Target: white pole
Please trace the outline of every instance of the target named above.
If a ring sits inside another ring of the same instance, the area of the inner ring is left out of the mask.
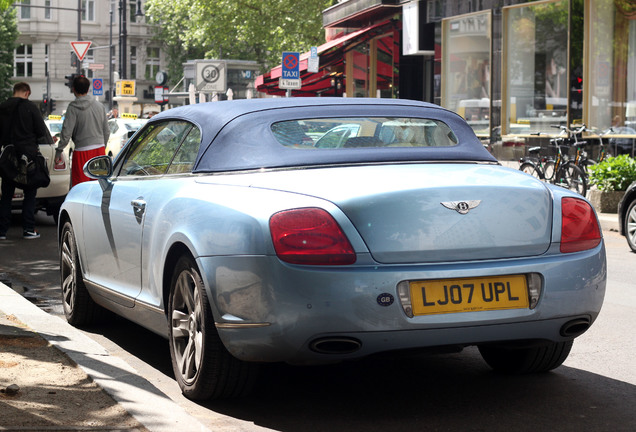
[[[192,82],[189,86],[188,90],[189,96],[189,100],[190,104],[195,104],[196,102],[195,87],[193,83]]]

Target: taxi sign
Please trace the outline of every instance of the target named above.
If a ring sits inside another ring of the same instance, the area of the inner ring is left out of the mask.
[[[62,116],[60,115],[49,115],[48,118],[50,120],[61,120],[62,118]]]
[[[302,83],[301,79],[286,79],[281,77],[280,79],[279,77],[279,88],[284,89],[301,89],[302,87]]]
[[[136,119],[138,118],[138,115],[133,113],[121,113],[120,116],[121,118]]]
[[[135,96],[135,80],[121,80],[116,82],[116,95],[121,96]]]
[[[94,78],[92,82],[93,94],[93,95],[98,96],[103,95],[103,80],[100,78]]]
[[[302,86],[300,75],[300,69],[299,52],[282,52],[282,75],[279,80],[279,88],[284,89],[300,89]]]

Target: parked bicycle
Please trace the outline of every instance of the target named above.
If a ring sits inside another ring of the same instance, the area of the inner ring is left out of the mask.
[[[587,152],[584,148],[586,142],[582,141],[578,141],[575,143],[576,149],[576,153],[574,163],[583,170],[587,178],[589,174],[588,169],[589,166],[602,162],[608,155],[607,148],[603,143],[603,136],[613,133],[613,129],[611,127],[603,132],[597,133],[597,130],[593,128],[592,129],[588,128],[583,125],[583,131],[595,134],[597,136],[599,147],[599,152],[598,159],[596,160],[588,158]]]
[[[554,159],[550,157],[541,155],[542,146],[535,146],[528,149],[529,156],[522,157],[519,161],[520,165],[518,169],[541,180],[549,181],[552,177],[554,170]],[[534,134],[535,135],[541,135],[538,133]]]
[[[538,155],[522,159],[519,169],[522,171],[548,182],[572,190],[584,196],[587,191],[587,179],[583,170],[567,157],[567,152],[563,152],[563,147],[567,147],[571,142],[579,146],[578,136],[583,132],[584,125],[572,131],[565,126],[552,126],[561,129],[561,133],[556,137],[550,139],[550,145],[554,147],[556,151],[556,157],[552,160],[548,158],[543,158],[539,156],[539,150],[531,149]],[[541,135],[540,132],[535,135]]]

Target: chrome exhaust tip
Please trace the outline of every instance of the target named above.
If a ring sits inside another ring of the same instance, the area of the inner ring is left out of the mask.
[[[358,340],[353,338],[343,337],[327,337],[314,340],[310,343],[309,348],[313,351],[318,353],[335,355],[340,354],[350,354],[360,350],[362,343]]]
[[[587,331],[591,325],[589,318],[579,318],[567,322],[561,327],[560,332],[561,336],[568,337],[575,337],[580,335]]]

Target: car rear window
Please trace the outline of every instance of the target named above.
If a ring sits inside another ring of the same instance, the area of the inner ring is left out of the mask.
[[[401,118],[362,117],[358,118],[334,118],[308,119],[278,122],[271,125],[271,129],[276,139],[284,146],[301,149],[375,148],[386,147],[448,147],[457,145],[458,139],[449,126],[439,120],[416,118]]]

